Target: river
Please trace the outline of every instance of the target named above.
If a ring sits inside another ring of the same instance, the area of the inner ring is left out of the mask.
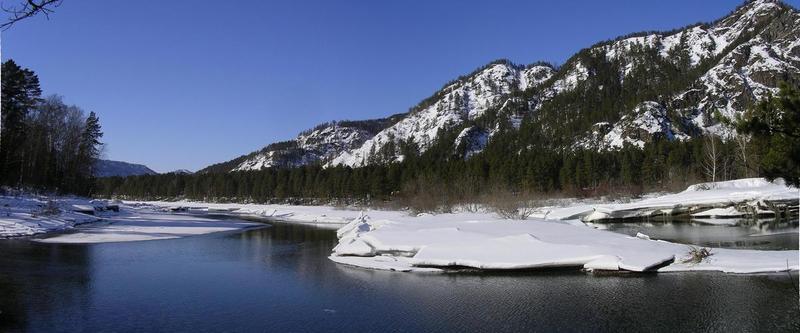
[[[322,331],[380,332],[527,331],[799,331],[798,292],[787,274],[737,275],[719,273],[599,274],[572,271],[472,272],[421,274],[363,270],[335,264],[326,258],[336,243],[335,231],[295,225],[278,224],[261,228],[171,240],[74,245],[36,243],[26,239],[0,240],[0,331],[68,332],[221,331],[289,332]]]

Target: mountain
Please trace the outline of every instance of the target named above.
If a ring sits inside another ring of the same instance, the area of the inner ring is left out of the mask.
[[[387,118],[355,121],[335,121],[319,125],[309,130],[303,131],[293,140],[273,143],[255,152],[241,156],[229,161],[209,166],[197,172],[199,173],[259,170],[263,168],[278,167],[295,167],[315,163],[326,163],[335,157],[344,152],[359,148],[369,139],[398,121],[402,116],[396,115]]]
[[[95,177],[109,177],[120,176],[122,177],[138,175],[152,175],[158,173],[144,165],[140,164],[136,164],[119,161],[105,160],[100,159],[95,163]]]
[[[777,0],[756,0],[747,2],[716,22],[693,25],[667,32],[642,32],[599,43],[578,52],[559,67],[540,62],[524,66],[501,60],[495,61],[451,82],[407,112],[382,119],[326,123],[304,132],[293,140],[271,144],[256,152],[206,168],[200,172],[221,172],[294,167],[312,164],[358,167],[367,165],[403,161],[409,153],[423,153],[437,146],[465,159],[478,154],[492,144],[499,133],[514,132],[523,147],[546,147],[553,150],[616,150],[628,146],[641,148],[658,137],[668,140],[688,140],[703,135],[715,135],[727,140],[737,134],[725,120],[732,120],[757,102],[777,93],[780,81],[796,85],[800,80],[800,13]]]

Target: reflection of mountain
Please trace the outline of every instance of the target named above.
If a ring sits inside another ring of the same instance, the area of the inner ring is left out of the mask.
[[[91,271],[90,248],[85,246],[46,245],[24,241],[7,240],[0,242],[0,309],[0,331],[63,331],[72,329],[60,325],[63,317],[81,318],[90,306]],[[36,312],[34,321],[32,312]]]

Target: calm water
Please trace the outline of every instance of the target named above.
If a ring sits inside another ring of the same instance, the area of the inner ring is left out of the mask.
[[[276,226],[268,228],[163,241],[82,245],[39,244],[23,240],[0,240],[0,331],[109,331],[124,332],[161,331],[261,331],[280,332],[321,331],[381,332],[524,331],[770,331],[800,331],[798,295],[786,274],[756,275],[729,275],[718,273],[635,274],[595,275],[571,271],[521,272],[510,274],[455,273],[426,275],[363,270],[334,264],[325,258],[335,244],[335,232],[298,226]]]
[[[764,219],[760,220],[746,219],[737,219],[685,221],[654,221],[630,223],[612,223],[595,225],[597,227],[634,236],[638,233],[642,233],[652,238],[693,245],[712,247],[769,250],[798,250],[799,234],[797,218],[789,220]],[[708,224],[711,221],[718,224]]]

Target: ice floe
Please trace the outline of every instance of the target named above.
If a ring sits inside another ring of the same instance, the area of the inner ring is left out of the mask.
[[[594,270],[657,271],[718,271],[736,273],[768,272],[798,269],[798,251],[769,251],[710,249],[711,255],[697,262],[690,261],[692,246],[648,239],[646,235],[629,236],[596,229],[590,227],[540,219],[517,221],[494,219],[475,220],[467,219],[452,219],[440,220],[424,217],[411,221],[372,220],[363,216],[342,228],[338,234],[340,240],[330,258],[339,263],[367,268],[403,271],[428,271],[451,268],[502,269],[532,269],[572,267]]]

